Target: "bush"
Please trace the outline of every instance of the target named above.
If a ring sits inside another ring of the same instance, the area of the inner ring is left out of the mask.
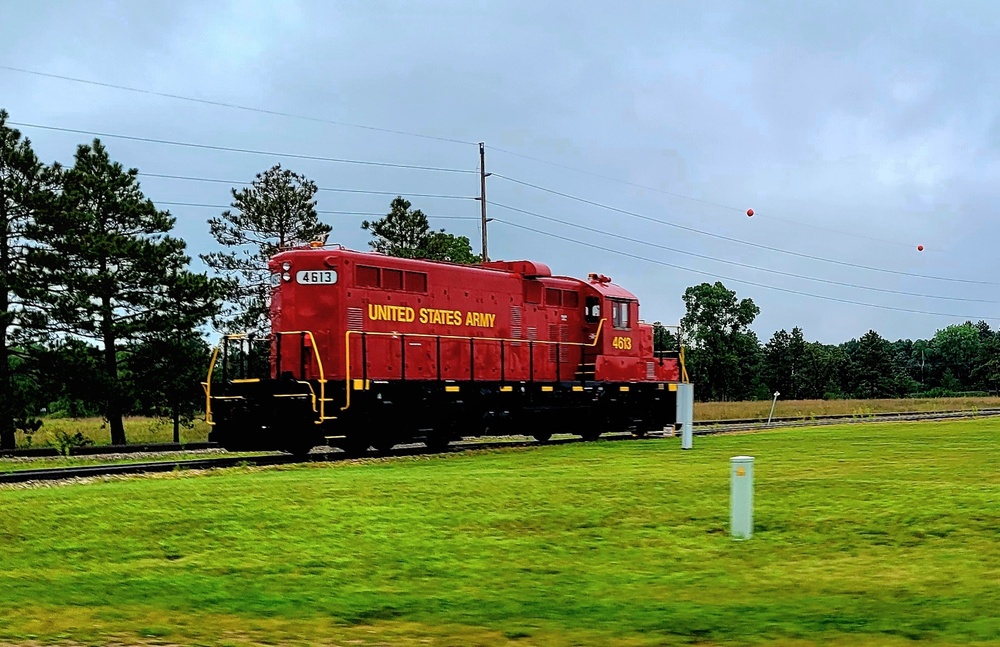
[[[69,456],[71,448],[93,445],[94,441],[86,437],[79,431],[72,435],[62,430],[58,430],[54,432],[55,439],[48,444],[57,448],[60,453],[65,456]]]

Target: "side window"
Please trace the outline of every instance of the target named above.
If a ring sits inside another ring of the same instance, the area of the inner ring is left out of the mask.
[[[382,289],[398,290],[402,290],[403,286],[403,271],[395,269],[383,268],[382,271]]]
[[[536,281],[528,280],[524,282],[524,301],[527,303],[537,304],[541,303],[542,297],[542,285]]]
[[[629,315],[630,303],[621,301],[613,301],[612,304],[613,311],[612,320],[614,328],[619,329],[630,329]]]
[[[554,306],[558,307],[562,305],[561,290],[552,288],[545,288],[545,300],[547,306]]]
[[[601,312],[600,297],[587,296],[585,303],[585,321],[588,323],[597,323],[601,318]]]
[[[570,308],[577,308],[579,304],[579,296],[577,292],[567,290],[562,292],[562,303],[563,307]]]
[[[427,274],[422,272],[418,272],[406,271],[404,277],[404,290],[412,292],[427,292]]]
[[[355,285],[358,287],[380,287],[379,272],[379,268],[375,267],[360,265],[356,265]]]

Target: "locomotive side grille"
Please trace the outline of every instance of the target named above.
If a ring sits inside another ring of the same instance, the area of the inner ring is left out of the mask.
[[[548,339],[551,341],[559,341],[557,324],[551,323],[548,326]],[[548,346],[548,358],[550,362],[556,362],[557,345],[552,344]]]
[[[361,308],[353,307],[349,307],[347,319],[348,329],[354,331],[361,331],[363,328],[363,311]]]
[[[647,362],[646,373],[646,380],[655,380],[655,366],[654,362]]]
[[[562,324],[560,328],[560,340],[563,342],[569,342],[570,340],[569,324]],[[569,353],[570,347],[566,346],[560,347],[560,362],[569,362]]]
[[[511,306],[511,337],[514,339],[522,339],[522,331],[521,308],[520,306]],[[515,343],[511,344],[516,346],[520,344]]]
[[[528,340],[534,341],[538,339],[537,328],[533,326],[527,326],[527,336]]]

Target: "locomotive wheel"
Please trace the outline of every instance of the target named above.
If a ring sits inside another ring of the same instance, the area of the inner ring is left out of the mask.
[[[398,443],[396,438],[392,437],[381,437],[372,443],[372,445],[376,450],[378,452],[382,454],[387,454]]]
[[[296,458],[304,460],[309,453],[313,448],[315,446],[311,440],[300,440],[293,443],[290,443],[285,446],[283,450]]]
[[[447,435],[431,433],[427,435],[424,440],[426,447],[433,452],[442,452],[447,450],[450,444],[451,438]]]
[[[543,432],[539,431],[531,434],[536,441],[540,443],[544,443],[548,442],[551,438],[552,434],[551,432]]]
[[[592,429],[584,432],[580,434],[580,435],[584,441],[595,441],[602,435],[603,431],[600,429]]]
[[[647,432],[645,428],[639,427],[635,427],[637,428],[633,430],[631,435],[636,438],[644,438],[647,436]]]
[[[342,440],[338,441],[337,445],[349,456],[354,457],[359,457],[364,455],[370,446],[370,442],[354,435],[348,435]]]

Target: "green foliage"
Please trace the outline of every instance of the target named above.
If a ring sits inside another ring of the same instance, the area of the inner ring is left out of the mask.
[[[761,310],[749,299],[737,300],[735,291],[730,291],[720,281],[714,284],[705,283],[687,288],[683,296],[686,312],[681,321],[682,338],[688,350],[686,357],[690,377],[698,386],[699,398],[713,400],[738,400],[762,394],[758,380],[761,351],[758,339],[749,327]]]
[[[674,351],[679,350],[679,341],[678,336],[673,333],[660,322],[657,321],[652,324],[653,328],[654,351]]]
[[[325,241],[333,227],[319,221],[315,201],[317,185],[302,175],[283,168],[279,164],[257,175],[249,187],[232,190],[232,209],[208,220],[211,234],[222,247],[234,249],[201,255],[203,262],[228,280],[230,295],[221,325],[229,332],[251,332],[266,335],[270,330],[269,312],[271,289],[269,259],[279,251],[318,240]]]
[[[927,424],[859,424],[696,439],[695,452],[679,452],[676,440],[581,444],[458,455],[228,470],[200,476],[187,473],[0,491],[0,641],[5,643],[144,644],[141,634],[165,626],[168,644],[218,644],[220,635],[239,644],[394,644],[507,645],[503,635],[521,636],[531,645],[860,645],[873,646],[995,644],[1000,638],[996,510],[1000,484],[986,476],[1000,459],[1000,421],[991,419]],[[757,455],[754,539],[737,543],[728,536],[729,456]]]
[[[72,448],[93,445],[93,441],[85,436],[82,432],[77,432],[71,435],[66,432],[58,429],[54,434],[54,438],[51,444],[64,456],[69,456]]]
[[[50,289],[39,295],[48,308],[54,331],[99,342],[102,356],[96,380],[103,385],[102,410],[109,424],[114,444],[126,443],[122,421],[125,388],[119,380],[119,344],[159,333],[170,319],[165,314],[175,300],[186,304],[185,317],[175,322],[189,330],[216,311],[215,299],[219,290],[207,278],[196,276],[185,270],[190,258],[184,255],[185,243],[168,235],[176,220],[167,211],[161,211],[141,193],[136,171],[111,160],[106,148],[96,139],[92,145],[79,146],[73,167],[58,173],[61,193],[53,209],[37,216],[31,235],[38,243],[28,258]]]
[[[388,255],[405,258],[418,258],[468,264],[477,263],[481,259],[472,252],[471,243],[467,237],[448,234],[442,229],[436,232],[431,230],[427,216],[419,209],[411,209],[411,203],[400,196],[392,201],[389,213],[384,217],[375,221],[363,221],[360,227],[371,232],[373,238],[369,243],[373,250]]]
[[[28,139],[22,139],[20,132],[7,125],[8,113],[0,108],[0,449],[12,449],[15,442],[15,419],[23,413],[19,404],[14,375],[11,370],[15,345],[24,339],[27,330],[38,327],[40,316],[31,295],[40,291],[36,274],[31,271],[27,258],[29,233],[38,211],[48,208],[54,198],[48,182],[48,171],[38,160]]]

